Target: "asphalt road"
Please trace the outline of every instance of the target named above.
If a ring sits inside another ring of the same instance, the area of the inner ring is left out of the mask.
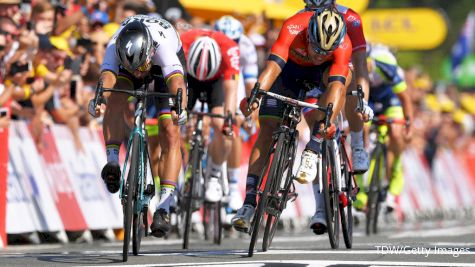
[[[233,233],[231,237],[224,239],[221,246],[214,245],[195,234],[188,250],[181,250],[181,240],[173,236],[166,240],[149,237],[143,240],[140,256],[130,255],[128,263],[122,263],[122,243],[96,240],[92,244],[82,243],[67,244],[19,245],[11,246],[0,252],[0,266],[116,266],[123,265],[146,266],[228,266],[232,265],[247,266],[406,266],[475,266],[475,224],[470,222],[456,223],[406,225],[399,229],[386,229],[376,236],[366,237],[359,228],[354,237],[354,247],[350,250],[344,248],[343,238],[340,242],[340,248],[335,250],[331,249],[327,236],[316,236],[309,230],[305,229],[281,231],[277,233],[270,250],[266,252],[258,251],[252,258],[246,257],[250,236]]]

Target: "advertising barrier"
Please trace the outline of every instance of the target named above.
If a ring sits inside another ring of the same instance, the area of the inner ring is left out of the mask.
[[[13,234],[36,232],[74,231],[120,229],[122,225],[122,210],[118,194],[108,193],[100,176],[101,169],[106,160],[104,144],[100,130],[80,128],[80,137],[85,151],[79,151],[75,146],[70,132],[65,126],[53,125],[45,131],[42,142],[43,146],[40,152],[36,148],[26,123],[15,121],[10,127],[9,149],[0,149],[0,192],[7,191],[6,226],[6,233]],[[475,170],[472,163],[475,156],[475,141],[468,146],[467,152],[459,153],[440,149],[431,170],[424,157],[413,150],[406,151],[403,157],[405,180],[405,187],[399,199],[400,206],[398,222],[406,223],[452,219],[459,219],[471,213],[475,198],[471,193],[475,191]],[[290,202],[281,217],[285,221],[293,221],[294,225],[306,226],[308,219],[315,213],[315,205],[312,184],[302,185],[295,183],[298,197],[294,202]],[[244,142],[239,186],[244,197],[249,155],[256,135]],[[308,131],[301,129],[301,138],[294,169],[294,174],[299,164],[301,154],[307,142]],[[151,200],[149,217],[152,214],[158,198]],[[0,219],[5,217],[2,213],[0,204]],[[6,132],[0,132],[0,137],[4,137]],[[1,242],[5,245],[5,233]],[[5,138],[0,138],[0,142],[4,142]],[[6,162],[8,158],[8,174]],[[3,143],[2,148],[7,146]]]

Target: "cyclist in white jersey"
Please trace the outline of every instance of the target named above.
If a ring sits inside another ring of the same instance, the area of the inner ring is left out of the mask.
[[[238,100],[237,106],[240,100],[249,95],[258,77],[258,59],[255,45],[253,43],[250,38],[243,34],[243,26],[240,21],[231,16],[223,16],[215,22],[215,30],[223,32],[225,34],[231,39],[238,43],[240,51],[240,69],[241,75],[239,75]],[[239,178],[239,170],[241,161],[242,139],[240,138],[234,138],[232,149],[227,161],[228,167],[227,172],[229,183],[229,195],[230,197],[228,206],[231,210],[235,211],[240,208],[242,201],[242,196],[239,190],[238,184]],[[242,115],[236,117],[237,123],[237,129],[239,129],[243,122],[244,117]]]
[[[107,46],[104,61],[101,67],[101,80],[104,88],[138,89],[147,81],[153,80],[155,91],[169,92],[175,95],[180,87],[184,90],[182,106],[186,107],[186,85],[184,68],[185,60],[181,42],[177,33],[171,24],[165,20],[143,15],[136,15],[125,19]],[[179,125],[186,123],[186,110],[179,114],[172,110],[168,99],[157,100],[159,132],[164,133],[160,137],[161,153],[158,165],[158,172],[161,179],[160,201],[153,217],[153,222],[151,226],[152,234],[157,237],[163,237],[170,229],[169,222],[169,210],[181,166],[180,139]],[[112,193],[118,192],[120,185],[120,176],[119,153],[120,145],[126,138],[127,129],[124,120],[128,96],[124,94],[106,92],[105,96],[107,105],[104,116],[103,132],[106,145],[107,163],[104,167],[101,174],[108,189]],[[100,112],[100,106],[91,107],[91,112],[98,116]]]

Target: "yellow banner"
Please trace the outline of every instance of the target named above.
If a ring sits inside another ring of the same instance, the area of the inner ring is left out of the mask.
[[[366,40],[372,42],[381,43],[404,50],[429,50],[437,47],[445,41],[448,29],[446,19],[442,13],[433,9],[427,8],[408,8],[406,9],[372,9],[368,10],[362,14],[361,13]]]
[[[359,14],[363,12],[367,9],[369,2],[369,0],[336,0],[337,4],[348,7],[359,13]]]

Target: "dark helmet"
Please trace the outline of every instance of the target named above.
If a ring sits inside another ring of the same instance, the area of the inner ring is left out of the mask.
[[[153,47],[153,40],[149,30],[143,23],[137,20],[133,20],[125,25],[118,35],[116,41],[116,53],[121,64],[128,70],[134,71],[145,65],[149,64],[153,53],[152,49]]]

